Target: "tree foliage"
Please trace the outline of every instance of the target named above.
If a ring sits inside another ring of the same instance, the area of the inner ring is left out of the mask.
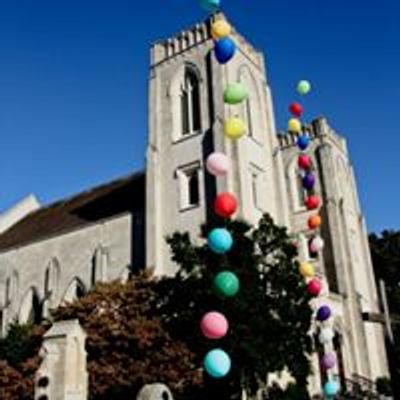
[[[183,393],[189,389],[201,384],[201,373],[193,361],[194,355],[185,344],[177,340],[173,340],[151,308],[156,296],[154,291],[155,281],[140,276],[134,278],[126,284],[121,283],[101,284],[97,286],[96,290],[70,305],[58,309],[55,314],[55,320],[62,320],[78,318],[82,326],[88,335],[86,345],[88,363],[90,399],[97,400],[134,398],[138,390],[145,384],[164,381],[175,393]]]
[[[287,369],[300,386],[305,387],[310,373],[309,355],[312,350],[312,343],[309,334],[312,312],[309,305],[310,299],[306,291],[305,284],[299,274],[296,259],[297,251],[285,228],[276,226],[270,216],[265,215],[255,229],[243,221],[227,221],[226,226],[233,236],[234,244],[232,250],[225,255],[217,255],[211,252],[207,245],[197,246],[192,243],[188,234],[176,233],[168,239],[173,255],[173,260],[181,267],[175,277],[161,281],[158,300],[164,320],[168,324],[168,328],[177,339],[185,341],[198,357],[197,361],[200,366],[207,351],[217,346],[227,351],[232,358],[233,368],[227,379],[217,381],[206,378],[206,397],[223,399],[238,398],[243,389],[251,394],[264,385],[268,374]],[[199,327],[199,320],[208,311],[219,311],[226,315],[230,324],[229,334],[224,339],[214,343],[202,337]],[[241,283],[241,292],[234,299],[224,299],[216,295],[213,289],[213,279],[217,273],[224,270],[230,270],[236,273]],[[204,228],[205,234],[219,222]]]
[[[34,383],[34,375],[39,366],[40,358],[38,354],[42,341],[42,337],[47,327],[43,325],[44,326],[21,325],[14,323],[9,328],[7,336],[0,340],[0,399],[5,400],[29,400],[33,399]]]
[[[391,368],[392,382],[397,395],[400,395],[400,231],[383,231],[381,235],[372,234],[369,238],[372,260],[377,284],[381,279],[385,283],[392,323],[392,328],[394,336],[394,345],[388,342],[388,356]],[[382,388],[382,380],[379,387]]]

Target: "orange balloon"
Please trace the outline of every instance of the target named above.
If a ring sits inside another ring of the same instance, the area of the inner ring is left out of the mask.
[[[314,229],[318,229],[321,225],[322,224],[322,220],[320,216],[319,215],[315,215],[315,216],[310,217],[308,221],[308,225],[309,229],[314,230]]]

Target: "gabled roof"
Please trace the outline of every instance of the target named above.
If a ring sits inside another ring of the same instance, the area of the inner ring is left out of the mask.
[[[11,248],[16,247],[72,230],[84,225],[93,223],[127,212],[140,212],[144,211],[145,183],[145,172],[139,172],[93,188],[74,196],[49,205],[31,213],[0,235],[0,252]]]

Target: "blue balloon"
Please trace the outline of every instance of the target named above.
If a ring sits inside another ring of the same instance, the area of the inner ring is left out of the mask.
[[[208,239],[208,245],[212,251],[218,254],[223,254],[229,251],[233,244],[233,239],[230,233],[224,228],[217,228],[212,230],[209,234]]]
[[[298,147],[302,150],[306,150],[308,147],[310,143],[310,139],[309,136],[305,135],[300,135],[297,141],[297,143]]]
[[[228,354],[224,351],[220,349],[214,349],[207,354],[204,360],[204,365],[205,369],[210,376],[217,379],[225,377],[230,371],[231,367],[231,360]]]
[[[224,38],[218,40],[215,44],[215,48],[214,50],[217,61],[221,64],[225,64],[232,59],[235,54],[236,50],[236,45],[233,40],[228,37],[224,37]]]
[[[326,397],[330,398],[336,396],[340,389],[340,386],[338,382],[334,380],[329,380],[324,386],[324,393]]]
[[[213,12],[217,11],[220,7],[220,0],[200,0],[200,4],[206,11]]]

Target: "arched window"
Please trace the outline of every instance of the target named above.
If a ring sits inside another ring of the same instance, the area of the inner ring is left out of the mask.
[[[68,303],[73,302],[73,301],[82,297],[87,293],[86,287],[80,279],[76,277],[70,283],[63,297],[63,302]]]
[[[35,288],[30,288],[22,300],[19,313],[19,323],[24,324],[29,323],[33,323],[37,324],[41,322],[43,313],[43,304],[41,301]]]
[[[15,270],[11,276],[7,278],[5,288],[5,295],[4,299],[5,303],[4,302],[5,307],[7,307],[11,306],[17,302],[18,300],[19,281],[18,274]]]
[[[182,135],[187,135],[200,131],[200,94],[199,81],[194,72],[189,69],[185,69],[184,78],[182,83],[180,96],[181,108],[181,123]]]
[[[262,96],[259,89],[265,84],[259,81],[254,75],[248,65],[242,65],[239,69],[237,80],[245,87],[248,94],[247,99],[242,104],[242,117],[246,123],[247,135],[260,143],[263,141],[263,132],[265,128],[265,124],[263,120],[263,107]]]
[[[251,99],[247,98],[244,103],[244,115],[247,127],[247,132],[248,136],[252,137],[253,135],[253,129],[252,112],[251,107],[250,100]]]

